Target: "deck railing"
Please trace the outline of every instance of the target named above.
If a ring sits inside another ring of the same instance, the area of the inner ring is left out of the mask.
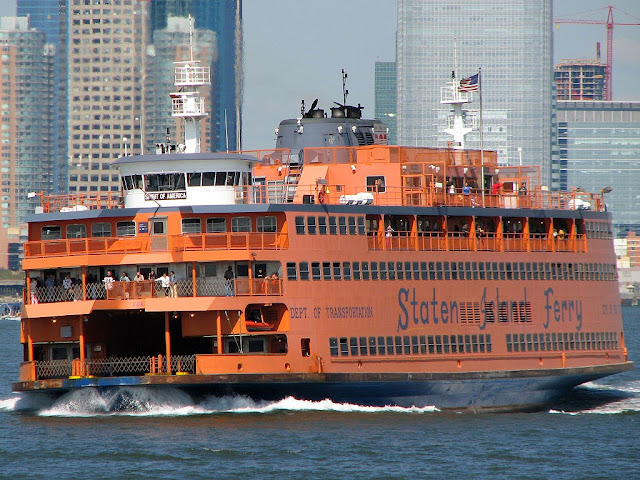
[[[174,372],[195,373],[196,355],[178,355],[170,357],[171,368],[167,369],[167,358],[160,355],[156,357],[150,356],[126,357],[114,357],[103,359],[86,360],[82,363],[79,359],[71,360],[59,360],[39,361],[35,362],[36,380],[67,378],[74,376],[85,376],[104,377],[130,375],[143,375],[153,373],[163,373]]]
[[[571,210],[586,208],[598,211],[604,211],[604,194],[587,193],[579,191],[563,192],[550,192],[539,187],[523,192],[510,190],[494,193],[477,189],[464,190],[459,188],[452,189],[434,185],[438,182],[420,186],[393,186],[349,185],[342,184],[302,185],[288,184],[283,181],[266,186],[257,185],[239,186],[235,187],[235,204],[275,204],[312,202],[332,205],[365,204],[392,206],[418,206],[479,207],[517,209],[548,209]],[[120,194],[99,194],[93,195],[75,194],[73,195],[41,195],[41,205],[43,213],[101,209],[125,207]]]
[[[164,236],[110,237],[63,239],[24,242],[24,258],[37,258],[59,256],[106,254],[143,253],[163,251],[176,252],[216,250],[280,250],[288,248],[288,234],[284,233],[256,232],[232,232],[226,233],[191,234]]]
[[[26,300],[26,304],[50,303],[89,300],[126,300],[150,298],[239,296],[281,296],[283,292],[283,279],[269,277],[267,278],[237,278],[232,281],[223,280],[212,278],[197,278],[195,286],[192,280],[186,279],[177,280],[176,283],[164,288],[159,280],[155,281],[132,281],[126,282],[116,281],[108,283],[87,283],[83,294],[82,285],[73,285],[69,290],[62,286],[44,287],[35,288]]]
[[[584,253],[586,250],[584,234],[577,234],[561,238],[555,237],[548,237],[544,234],[533,234],[513,233],[483,232],[479,234],[460,232],[419,232],[415,235],[408,231],[395,231],[390,237],[383,233],[370,234],[367,238],[368,250],[409,251],[483,251],[506,252],[573,252]]]

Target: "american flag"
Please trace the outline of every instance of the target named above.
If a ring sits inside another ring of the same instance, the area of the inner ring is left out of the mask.
[[[460,82],[458,89],[461,92],[471,92],[479,90],[479,74],[476,74],[467,78],[463,78]]]

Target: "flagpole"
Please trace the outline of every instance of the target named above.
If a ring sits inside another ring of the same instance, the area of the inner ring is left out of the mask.
[[[484,154],[483,131],[482,101],[482,82],[481,67],[479,67],[478,74],[479,105],[480,125],[480,145],[481,153],[481,180],[482,202],[482,206],[485,207],[485,185],[484,162]]]

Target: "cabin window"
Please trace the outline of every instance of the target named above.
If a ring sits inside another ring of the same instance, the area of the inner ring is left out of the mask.
[[[304,217],[300,216],[296,216],[295,219],[296,234],[300,235],[304,235],[305,233],[305,228]]]
[[[231,232],[251,232],[251,221],[250,217],[232,217]]]
[[[275,216],[268,216],[264,217],[257,217],[257,231],[262,232],[275,233],[277,230],[277,221]]]
[[[91,237],[111,237],[111,223],[93,223],[91,229]]]
[[[369,262],[362,262],[362,276],[363,280],[370,280]]]
[[[361,279],[360,268],[360,263],[358,262],[353,262],[353,279],[355,280],[359,280]]]
[[[350,217],[348,218],[349,230],[349,234],[352,235],[356,235],[357,230],[356,229],[356,221],[355,217]]]
[[[358,339],[355,337],[350,337],[350,347],[351,355],[354,356],[358,356]]]
[[[378,337],[377,341],[378,345],[378,355],[384,355],[386,354],[385,347],[385,337]],[[374,340],[374,345],[375,343],[375,338]]]
[[[312,216],[308,216],[310,217],[307,217],[307,224],[308,234],[313,235],[317,233],[316,221],[316,217]]]
[[[135,237],[136,233],[136,225],[135,221],[121,221],[116,223],[116,236],[121,237]]]
[[[331,356],[338,356],[338,342],[336,337],[331,337],[330,340],[330,352]]]
[[[312,262],[312,279],[315,280],[321,280],[320,262]]]
[[[365,221],[364,217],[359,217],[357,218],[358,230],[358,234],[361,235],[365,235]]]
[[[351,271],[350,262],[343,262],[343,275],[345,280],[351,280]]]
[[[341,278],[340,262],[333,262],[333,274],[334,280],[340,280]]]
[[[329,233],[332,235],[336,235],[337,233],[337,227],[336,218],[334,217],[329,217]]]
[[[340,340],[340,355],[343,356],[348,356],[349,352],[348,351],[348,347],[347,338],[345,337],[341,337]]]
[[[290,280],[297,280],[297,273],[296,264],[293,262],[289,262],[286,264],[287,268],[287,279]]]
[[[371,262],[371,279],[373,280],[377,280],[379,279],[378,270],[378,263],[376,262]]]
[[[182,234],[197,234],[201,233],[201,222],[200,218],[186,218],[182,220]]]
[[[309,266],[308,262],[300,262],[300,279],[303,280],[309,280]]]
[[[322,235],[326,235],[327,233],[327,221],[326,217],[320,216],[322,217],[318,217],[318,226],[319,234]]]
[[[369,192],[384,193],[386,189],[385,184],[385,176],[367,176],[366,181],[367,191]]]
[[[147,192],[159,192],[164,191],[185,190],[185,178],[184,173],[164,173],[162,174],[149,174],[145,175],[145,184]]]
[[[206,233],[225,233],[227,230],[227,224],[225,218],[206,218]]]
[[[396,279],[395,270],[395,266],[394,262],[388,262],[387,266],[388,266],[389,281],[390,280],[394,280]]]
[[[346,218],[342,216],[341,215],[338,219],[339,223],[339,227],[340,235],[346,235],[347,233]]]
[[[322,266],[323,274],[323,279],[326,280],[331,280],[331,266],[330,262],[323,262]]]
[[[43,226],[42,229],[42,240],[50,240],[61,239],[62,237],[61,226]]]
[[[380,262],[379,266],[380,268],[380,279],[383,280],[387,280],[386,262]]]
[[[187,173],[187,185],[190,187],[200,186],[201,185],[202,173],[200,172],[197,172],[193,173]]]
[[[66,226],[66,238],[86,238],[86,225],[82,224],[71,224]]]
[[[303,357],[309,357],[310,355],[310,339],[308,338],[302,338],[301,341],[301,353]]]
[[[368,353],[368,344],[367,337],[359,337],[359,354],[362,356],[366,356]]]

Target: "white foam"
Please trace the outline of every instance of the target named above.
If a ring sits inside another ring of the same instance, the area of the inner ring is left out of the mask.
[[[14,411],[16,410],[16,406],[20,399],[20,396],[10,398],[6,399],[0,399],[0,411]]]
[[[613,399],[608,403],[592,408],[573,411],[553,410],[549,410],[549,413],[556,414],[578,415],[585,414],[594,414],[609,415],[640,411],[640,380],[616,385],[589,382],[577,387],[594,392],[618,392],[622,398],[618,399]]]
[[[266,414],[282,411],[315,411],[377,413],[387,412],[420,414],[439,411],[434,407],[399,407],[395,406],[375,407],[344,403],[336,403],[329,400],[315,401],[301,400],[291,397],[274,402],[258,401],[242,396],[208,397],[196,404],[183,391],[168,388],[164,389],[130,388],[122,387],[103,392],[90,388],[73,391],[58,398],[52,405],[37,412],[39,416],[69,417],[116,416],[186,416],[219,414],[224,413],[251,414],[255,413]]]

